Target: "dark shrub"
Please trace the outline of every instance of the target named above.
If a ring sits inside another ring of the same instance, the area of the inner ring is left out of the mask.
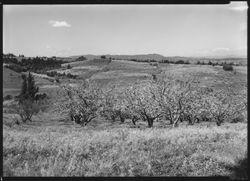
[[[241,115],[238,116],[232,119],[231,123],[233,123],[244,122],[245,120],[243,116]]]
[[[67,66],[67,69],[71,69],[71,67],[69,63]]]
[[[108,67],[104,67],[102,70],[105,72],[109,71],[109,68]]]
[[[11,100],[13,97],[11,95],[7,95],[2,99],[5,100]]]
[[[174,63],[176,64],[182,64],[186,63],[182,60],[179,60]]]
[[[156,62],[150,62],[150,65],[153,66],[158,66],[158,63]]]
[[[39,105],[37,103],[30,101],[32,100],[27,99],[23,101],[22,102],[18,107],[18,111],[17,111],[19,115],[20,116],[22,121],[25,123],[27,121],[32,121],[32,117],[33,115],[38,113],[40,109],[39,110]]]
[[[35,95],[35,101],[43,100],[43,99],[47,98],[47,94],[46,93],[40,94],[41,93]]]
[[[165,63],[170,63],[169,60],[163,60],[160,62]]]
[[[157,80],[157,76],[154,74],[152,74],[152,77],[155,82]]]
[[[87,58],[83,56],[78,57],[75,61],[83,61],[87,60]]]
[[[233,71],[233,66],[232,65],[224,64],[223,66],[223,70],[228,71]]]

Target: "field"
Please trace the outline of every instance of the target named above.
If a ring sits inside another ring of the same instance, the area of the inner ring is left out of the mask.
[[[70,63],[73,68],[69,69],[62,68],[55,71],[67,71],[80,76],[76,79],[65,79],[59,84],[48,80],[38,75],[34,75],[36,83],[40,88],[40,92],[44,92],[50,95],[50,101],[45,110],[38,113],[31,122],[24,123],[17,125],[14,121],[20,117],[11,110],[13,101],[3,101],[4,112],[3,117],[3,176],[228,176],[232,178],[247,178],[247,117],[245,113],[244,121],[236,123],[225,122],[220,127],[213,122],[203,122],[192,125],[183,122],[175,128],[160,121],[154,123],[154,128],[148,128],[145,122],[139,121],[136,128],[128,118],[124,123],[111,121],[98,117],[84,127],[72,122],[67,115],[60,114],[57,110],[56,104],[61,98],[59,92],[62,84],[78,85],[81,80],[88,79],[97,82],[100,87],[104,88],[114,84],[125,87],[130,83],[151,79],[153,74],[164,72],[179,78],[194,78],[199,87],[208,87],[217,90],[224,90],[230,87],[237,94],[244,94],[247,90],[247,66],[234,66],[235,72],[224,71],[221,66],[161,64],[157,67],[149,64],[122,60],[106,61],[99,59]],[[19,74],[14,74],[8,69],[4,67],[4,82],[3,86],[4,94],[17,94],[21,87],[21,78]]]

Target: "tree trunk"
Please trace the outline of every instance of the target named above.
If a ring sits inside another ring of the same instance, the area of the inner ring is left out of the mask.
[[[150,118],[146,121],[148,121],[148,127],[151,128],[153,127],[153,123],[154,119]]]
[[[169,118],[170,122],[171,126],[173,123],[173,118],[172,113],[173,112],[169,111],[170,120]]]
[[[177,127],[178,125],[179,118],[176,118],[174,122],[173,123],[173,127]]]
[[[136,121],[135,118],[132,118],[132,121],[133,125],[136,125]]]
[[[125,118],[122,114],[120,110],[119,118],[120,116],[120,120],[123,124],[125,122]]]

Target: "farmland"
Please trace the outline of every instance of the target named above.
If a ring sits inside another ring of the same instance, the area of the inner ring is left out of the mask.
[[[57,68],[51,71],[71,73],[77,75],[76,79],[60,78],[60,82],[50,81],[45,74],[41,75],[33,73],[35,80],[40,92],[48,94],[49,98],[45,108],[33,117],[33,121],[19,124],[15,124],[15,120],[20,119],[13,109],[14,100],[7,100],[3,102],[3,163],[5,176],[228,176],[232,178],[246,178],[247,142],[247,118],[246,111],[242,111],[243,119],[235,123],[226,120],[220,127],[213,121],[195,123],[191,125],[184,121],[179,123],[177,128],[162,120],[155,121],[154,126],[149,129],[145,121],[139,120],[134,127],[129,118],[123,122],[108,120],[99,115],[84,127],[70,120],[68,114],[63,114],[57,109],[64,99],[61,93],[63,85],[80,86],[83,80],[88,80],[97,84],[102,90],[115,85],[122,91],[135,83],[139,85],[152,79],[152,75],[158,76],[164,73],[170,75],[179,80],[192,79],[197,89],[208,88],[225,91],[229,88],[237,95],[242,95],[240,102],[244,102],[246,98],[247,84],[247,66],[234,66],[234,71],[224,71],[221,66],[189,64],[171,64],[159,63],[158,67],[146,62],[137,62],[125,60],[90,59],[87,60],[62,64],[62,68]],[[21,74],[4,67],[4,79],[3,90],[4,94],[17,95],[21,90]],[[66,68],[68,64],[72,65],[70,69]]]

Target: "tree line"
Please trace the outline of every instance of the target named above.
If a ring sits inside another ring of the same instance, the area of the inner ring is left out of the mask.
[[[45,71],[57,68],[61,68],[61,64],[65,63],[64,61],[60,60],[56,60],[56,58],[46,58],[46,59],[41,57],[27,58],[22,58],[19,62],[17,58],[11,56],[9,57],[3,56],[3,63],[6,63],[7,65],[6,67],[11,69],[17,72],[23,72],[30,71],[38,73],[44,73]]]

